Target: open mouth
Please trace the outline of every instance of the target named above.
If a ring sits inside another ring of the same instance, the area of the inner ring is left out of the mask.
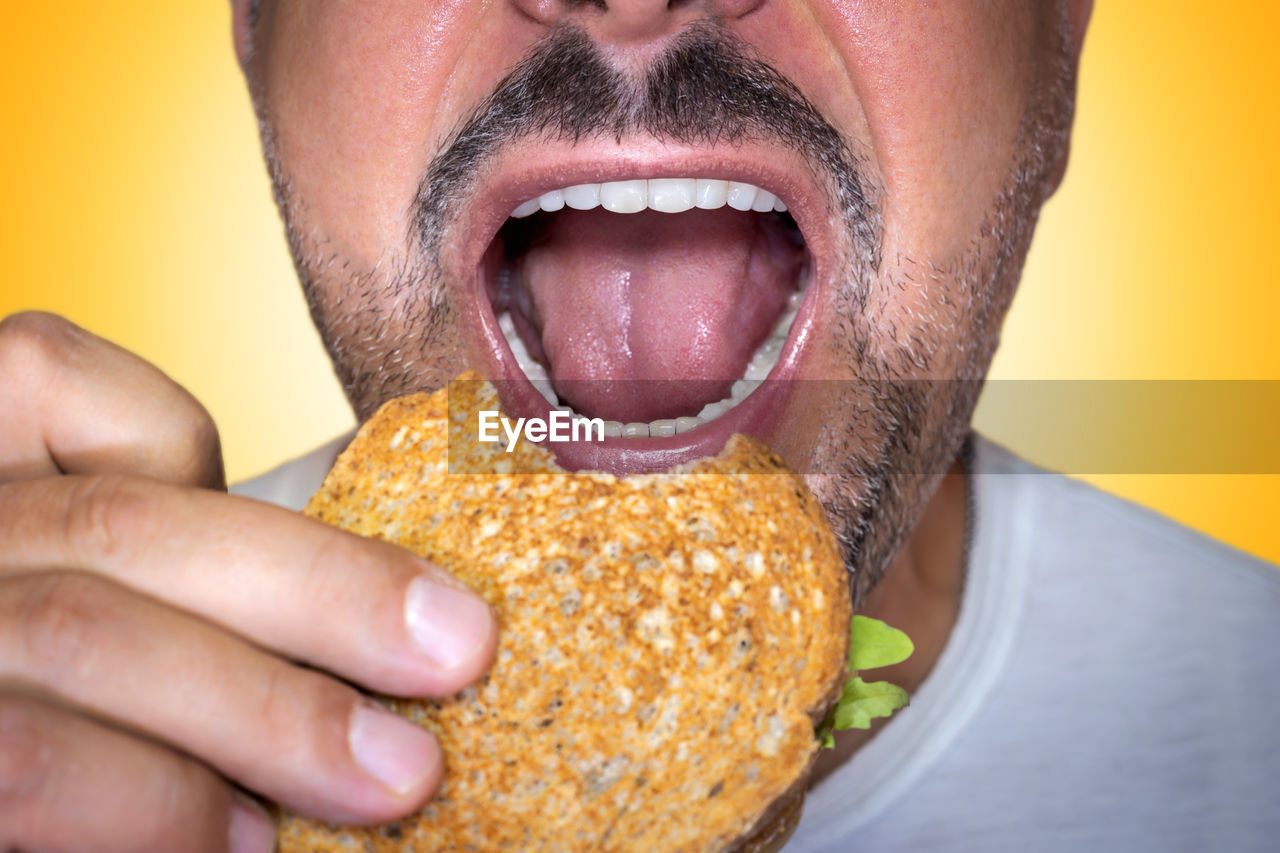
[[[575,417],[604,420],[604,441],[552,445],[562,464],[625,473],[659,468],[718,452],[730,435],[741,431],[768,441],[787,399],[786,379],[793,375],[812,311],[808,284],[816,278],[815,256],[793,213],[796,201],[812,205],[813,199],[789,198],[787,182],[715,175],[636,177],[634,171],[617,179],[557,184],[554,178],[522,182],[481,256],[478,268],[478,308],[506,408],[518,416],[546,418],[555,407]]]

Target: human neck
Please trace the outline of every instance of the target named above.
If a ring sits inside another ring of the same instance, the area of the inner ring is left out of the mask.
[[[908,540],[858,612],[882,620],[903,631],[912,639],[916,651],[905,662],[874,671],[874,680],[887,680],[913,694],[932,670],[947,643],[958,614],[963,585],[966,544],[967,475],[960,459],[943,478]],[[818,783],[872,738],[885,721],[881,718],[868,730],[849,730],[835,733],[835,748],[820,752],[810,784]]]

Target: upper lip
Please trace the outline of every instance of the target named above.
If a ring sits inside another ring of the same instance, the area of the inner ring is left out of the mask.
[[[486,167],[453,218],[455,232],[444,257],[446,269],[454,269],[460,285],[463,314],[472,325],[484,374],[493,378],[513,378],[514,360],[498,327],[487,291],[482,258],[515,207],[550,190],[587,183],[655,178],[706,178],[742,181],[767,189],[783,201],[805,239],[812,263],[806,296],[787,343],[770,380],[787,380],[796,374],[804,343],[812,337],[815,310],[837,253],[837,219],[827,187],[818,180],[802,157],[793,151],[755,143],[696,148],[652,140],[621,144],[611,138],[560,143],[543,141],[513,145]],[[622,472],[659,468],[717,451],[727,436],[697,430],[667,438],[635,439],[615,453],[600,445],[578,448],[564,444],[553,446],[564,462],[566,454],[582,457],[569,460],[570,467],[591,467]],[[775,392],[751,406],[743,405],[717,420],[727,421],[718,432],[743,431],[748,425],[763,440],[778,421],[788,395],[779,391],[786,382],[771,382]],[[539,413],[546,403],[531,386],[515,400],[503,401],[520,415]]]
[[[831,256],[836,232],[828,193],[798,154],[775,146],[755,144],[729,145],[712,149],[680,146],[654,140],[619,145],[612,138],[599,142],[517,144],[509,147],[474,186],[455,221],[460,240],[455,244],[457,268],[464,276],[477,269],[483,254],[516,206],[547,191],[579,184],[654,178],[708,178],[743,181],[760,186],[782,199],[803,234],[815,264],[813,281],[820,281]]]

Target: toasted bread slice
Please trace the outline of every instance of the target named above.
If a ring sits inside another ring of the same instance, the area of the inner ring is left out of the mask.
[[[378,828],[334,828],[286,814],[278,816],[281,853],[333,851],[762,851],[780,848],[798,821],[808,772],[818,747],[813,730],[838,696],[845,669],[850,611],[846,574],[819,504],[782,462],[754,440],[735,435],[721,455],[658,474],[627,476],[563,472],[544,448],[523,442],[513,451],[476,441],[477,411],[500,408],[492,385],[456,380],[447,391],[392,400],[365,424],[307,507],[307,514],[354,532],[399,543],[449,570],[491,603],[500,627],[494,668],[477,686],[439,701],[382,700],[438,735],[446,757],[446,778],[435,800],[406,820]]]

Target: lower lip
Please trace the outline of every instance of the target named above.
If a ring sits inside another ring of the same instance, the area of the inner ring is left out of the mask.
[[[810,297],[815,289],[813,278],[776,365],[759,387],[723,415],[688,432],[666,437],[632,438],[605,438],[599,441],[545,443],[561,466],[569,470],[599,470],[619,476],[655,471],[718,454],[733,434],[751,435],[768,445],[788,405],[800,347],[811,321]],[[518,417],[549,419],[553,407],[530,383],[515,360],[500,329],[488,297],[484,264],[477,270],[477,287],[473,290],[485,359],[493,367],[485,375],[502,377],[500,393],[505,410]]]
[[[557,442],[544,445],[554,453],[559,464],[569,470],[599,470],[619,476],[667,469],[675,465],[718,454],[730,437],[737,433],[749,434],[766,442],[786,404],[789,383],[771,376],[745,399],[725,414],[686,433],[656,438],[605,438],[599,441]],[[552,410],[549,404],[524,377],[517,366],[517,376],[507,375],[512,381],[503,385],[504,404],[517,414],[548,419]]]

